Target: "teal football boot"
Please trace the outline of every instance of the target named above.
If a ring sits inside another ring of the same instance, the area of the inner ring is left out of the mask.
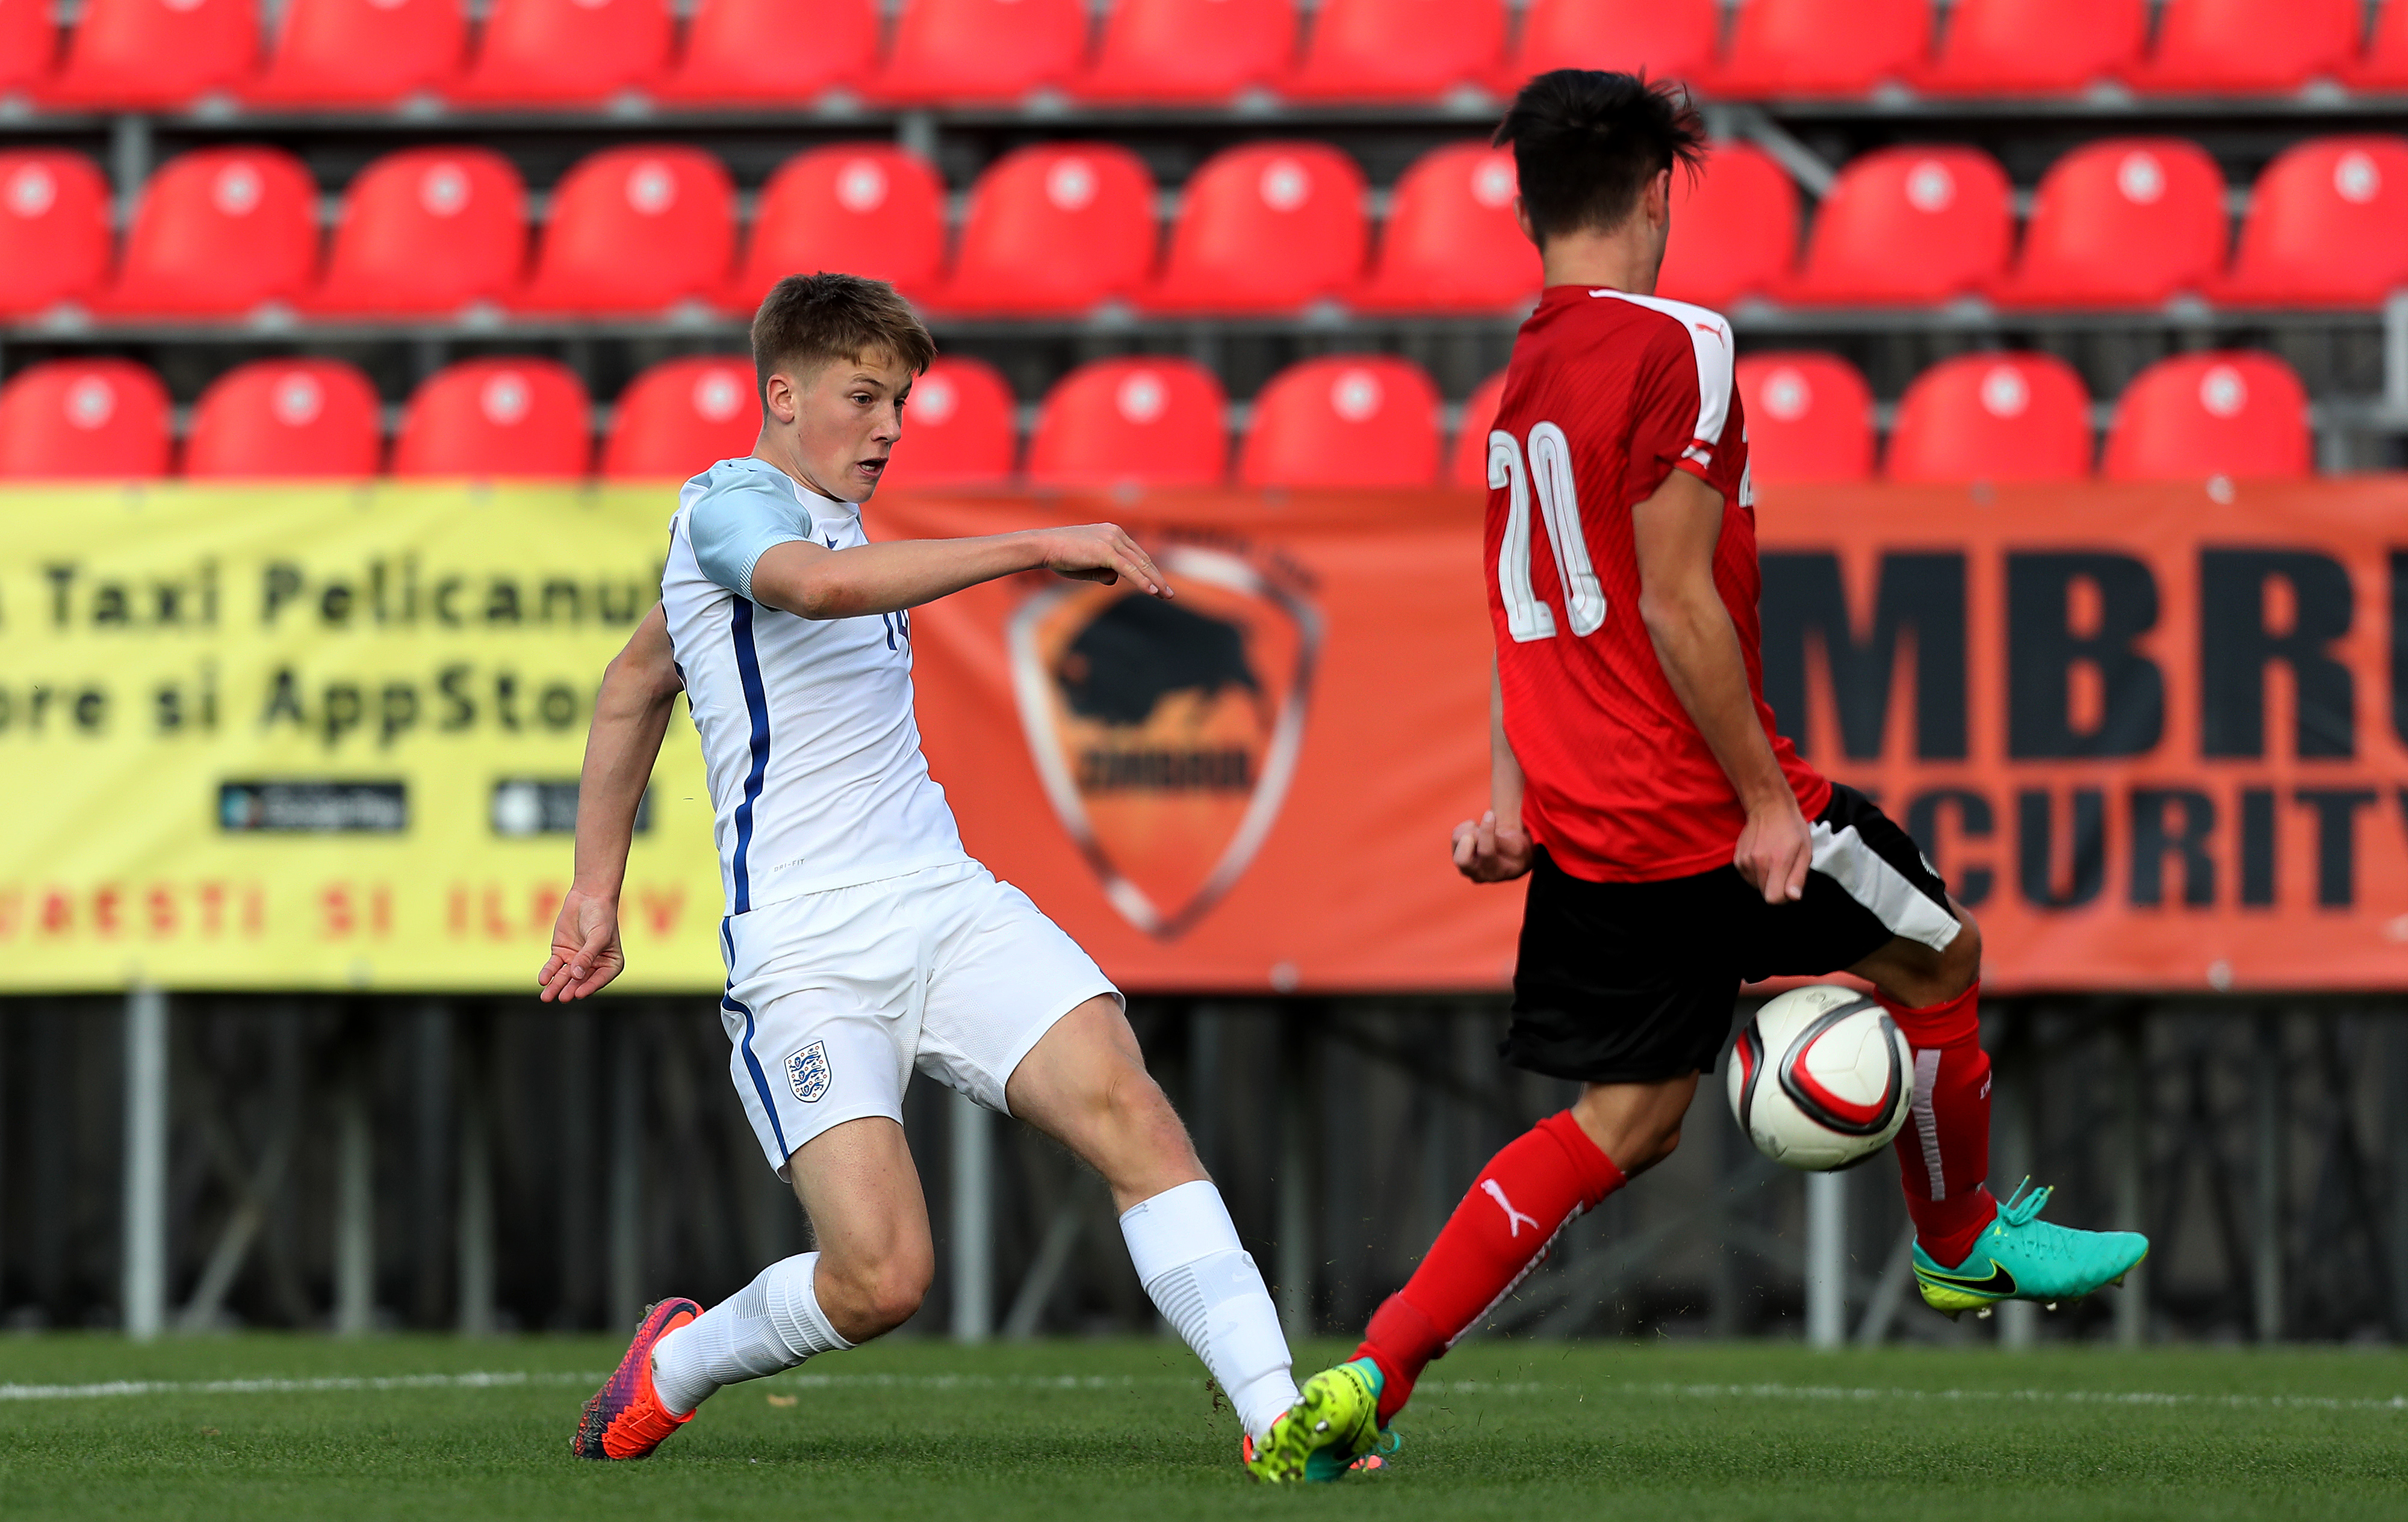
[[[1926,1303],[1954,1319],[1969,1309],[1985,1316],[2000,1302],[2012,1299],[2042,1302],[2053,1309],[2059,1302],[2079,1300],[2122,1280],[2148,1254],[2148,1239],[2135,1232],[2078,1230],[2042,1221],[2037,1216],[2053,1191],[2044,1187],[2026,1196],[2028,1177],[2004,1204],[1963,1263],[1951,1267],[1937,1263],[1917,1242],[1914,1254],[1914,1275]]]

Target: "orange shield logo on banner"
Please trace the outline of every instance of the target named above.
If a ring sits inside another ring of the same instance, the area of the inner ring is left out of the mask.
[[[1139,929],[1166,941],[1181,935],[1225,896],[1255,856],[1284,799],[1300,749],[1311,675],[1320,639],[1320,619],[1310,605],[1238,556],[1220,549],[1178,545],[1157,556],[1179,593],[1168,603],[1115,586],[1064,584],[1032,597],[1011,618],[1009,635],[1017,704],[1039,776],[1058,818],[1097,874],[1114,908]]]

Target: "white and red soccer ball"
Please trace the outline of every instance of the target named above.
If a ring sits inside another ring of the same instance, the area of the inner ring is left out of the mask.
[[[1793,989],[1770,1001],[1741,1029],[1727,1063],[1727,1087],[1734,1116],[1760,1151],[1774,1160],[1799,1170],[1828,1171],[1847,1167],[1887,1145],[1906,1122],[1913,1102],[1914,1060],[1911,1046],[1877,1002],[1848,988],[1818,985]]]

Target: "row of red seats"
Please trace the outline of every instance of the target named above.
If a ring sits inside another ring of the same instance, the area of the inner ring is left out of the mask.
[[[1234,469],[1240,484],[1299,487],[1413,487],[1442,477],[1438,391],[1420,367],[1394,356],[1356,355],[1304,361],[1271,377],[1256,399]],[[2045,354],[1968,355],[1934,365],[1912,384],[1899,408],[1885,473],[1909,482],[2071,480],[2091,475],[2094,448],[2087,393],[2069,365]],[[1229,476],[1226,396],[1211,372],[1186,359],[1145,357],[1090,362],[1058,382],[1041,404],[1025,467],[1030,482],[1071,487],[1215,484]],[[2272,355],[2239,351],[2173,358],[2148,368],[2123,393],[2106,448],[2103,474],[2117,479],[2302,477],[2311,468],[2305,397],[2296,376]],[[591,407],[575,374],[547,359],[486,359],[457,363],[427,380],[408,401],[389,466],[396,477],[581,477],[591,457]],[[365,376],[340,361],[256,361],[221,377],[195,405],[182,471],[195,478],[371,476],[383,455],[378,397]],[[156,376],[130,361],[98,360],[37,363],[0,387],[0,478],[146,477],[166,473],[171,457],[168,401]],[[1737,366],[1756,478],[1767,482],[1861,480],[1874,474],[1871,396],[1856,370],[1827,353],[1751,355]],[[752,371],[740,357],[666,361],[633,380],[618,403],[598,466],[608,478],[675,478],[751,448],[760,422]],[[915,383],[888,481],[907,487],[995,483],[1013,477],[1018,451],[1014,399],[1001,376],[979,361],[946,357]],[[1499,374],[1470,397],[1442,478],[1473,487],[1486,482],[1486,434],[1503,386]]]
[[[887,144],[852,144],[807,151],[781,166],[763,190],[749,248],[737,259],[736,191],[724,164],[703,150],[672,144],[609,149],[581,161],[558,184],[531,274],[526,191],[511,164],[483,148],[411,149],[377,160],[348,187],[322,275],[316,187],[300,161],[279,149],[242,146],[194,150],[166,163],[145,186],[113,275],[106,183],[89,158],[57,149],[0,153],[0,315],[31,315],[65,301],[108,316],[236,316],[274,300],[322,316],[445,315],[483,300],[531,312],[652,313],[693,300],[748,315],[774,280],[794,270],[839,269],[888,278],[932,307],[952,312],[1065,313],[1125,295],[1155,311],[1292,309],[1326,296],[1384,310],[1503,309],[1537,290],[1539,261],[1513,223],[1512,156],[1473,142],[1434,150],[1410,168],[1397,189],[1381,259],[1369,265],[1365,178],[1351,159],[1325,143],[1251,144],[1215,156],[1192,178],[1158,277],[1154,180],[1133,152],[1109,143],[1034,147],[1007,155],[978,180],[957,251],[947,267],[943,184],[926,161]]]
[[[1880,474],[1896,480],[1933,483],[2070,481],[2091,476],[2097,455],[2089,394],[2070,364],[2046,353],[1973,353],[1936,363],[1913,380],[1899,405]],[[2239,350],[2177,356],[2148,366],[2119,397],[2097,471],[2111,480],[2302,477],[2311,472],[2312,445],[2304,390],[2293,370],[2271,353]],[[1823,352],[1758,353],[1740,360],[1735,378],[1745,407],[1756,478],[1767,483],[1863,480],[1876,474],[1871,395],[1861,375],[1842,360]]]
[[[292,0],[264,63],[258,0],[88,0],[62,51],[48,0],[0,0],[0,82],[59,108],[174,108],[222,92],[265,107],[381,106],[428,92],[472,107],[594,104],[632,89],[677,105],[795,105],[838,87],[895,105],[1012,101],[1049,88],[1094,102],[1213,103],[1259,88],[1302,102],[1435,99],[1467,87],[1506,93],[1529,74],[1559,66],[1644,68],[1732,96],[1854,95],[1892,82],[1942,94],[2067,94],[2112,78],[2146,92],[2201,93],[2290,91],[2319,76],[2372,90],[2408,89],[2408,3],[2389,0],[2363,40],[2359,0],[2168,0],[2152,47],[2146,0],[1955,0],[1946,27],[1935,27],[1932,0],[1747,0],[1724,43],[1719,0],[1536,0],[1510,42],[1506,0],[1322,0],[1303,46],[1294,0],[1115,0],[1092,48],[1087,0],[906,0],[890,46],[882,48],[876,0],[702,0],[679,48],[671,0],[496,0],[472,54],[464,0]]]
[[[2194,141],[2174,137],[2104,138],[2067,152],[2042,175],[2018,250],[2012,188],[2002,165],[1979,149],[1909,146],[1871,151],[1846,164],[1818,207],[1801,259],[1792,263],[1801,219],[1799,193],[1788,175],[1759,149],[1725,143],[1678,204],[1660,290],[1718,307],[1752,295],[1797,305],[1922,306],[1974,295],[2018,308],[2150,307],[2187,292],[2221,305],[2325,307],[2373,306],[2408,282],[2408,137],[2374,134],[2310,138],[2278,153],[2254,182],[2237,244],[2230,235],[2225,180],[2216,162]]]
[[[531,275],[525,188],[508,160],[481,148],[409,149],[375,162],[349,186],[322,273],[314,184],[299,161],[275,149],[198,149],[169,162],[147,183],[113,273],[107,186],[90,159],[55,149],[0,153],[0,316],[29,316],[65,301],[108,316],[231,317],[276,300],[322,317],[444,316],[483,300],[529,312],[655,313],[690,301],[748,314],[775,279],[796,269],[840,268],[890,279],[930,309],[946,314],[1074,315],[1116,298],[1157,313],[1279,313],[1331,299],[1367,312],[1499,311],[1532,296],[1539,263],[1513,220],[1512,157],[1474,142],[1433,149],[1399,178],[1375,258],[1360,168],[1326,143],[1267,141],[1215,154],[1191,178],[1158,263],[1154,180],[1133,152],[1111,144],[1039,145],[1008,153],[977,180],[958,246],[948,263],[942,182],[926,161],[886,144],[839,145],[801,153],[770,178],[741,259],[732,180],[712,155],[675,144],[609,149],[580,163],[559,183]],[[2231,260],[2224,180],[2213,158],[2184,138],[2128,138],[2087,144],[2057,162],[2042,179],[2018,258],[2006,172],[1977,149],[1899,147],[1853,160],[1823,202],[1799,262],[1801,204],[1791,178],[1758,148],[1721,143],[1702,178],[1683,184],[1660,291],[1718,308],[1753,296],[1802,305],[1921,306],[1971,295],[2028,308],[2155,306],[2184,292],[2232,306],[2372,306],[2408,281],[2408,138],[2374,135],[2312,139],[2284,151],[2260,175]]]

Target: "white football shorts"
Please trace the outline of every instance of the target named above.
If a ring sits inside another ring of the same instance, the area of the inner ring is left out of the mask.
[[[720,1009],[732,1047],[731,1075],[766,1156],[782,1180],[793,1151],[838,1123],[868,1117],[901,1119],[903,1095],[914,1067],[988,1108],[1007,1114],[1006,1083],[1016,1066],[1056,1020],[1096,994],[1122,997],[1090,957],[1021,891],[967,860],[865,884],[804,894],[722,920],[722,943],[730,978]]]

